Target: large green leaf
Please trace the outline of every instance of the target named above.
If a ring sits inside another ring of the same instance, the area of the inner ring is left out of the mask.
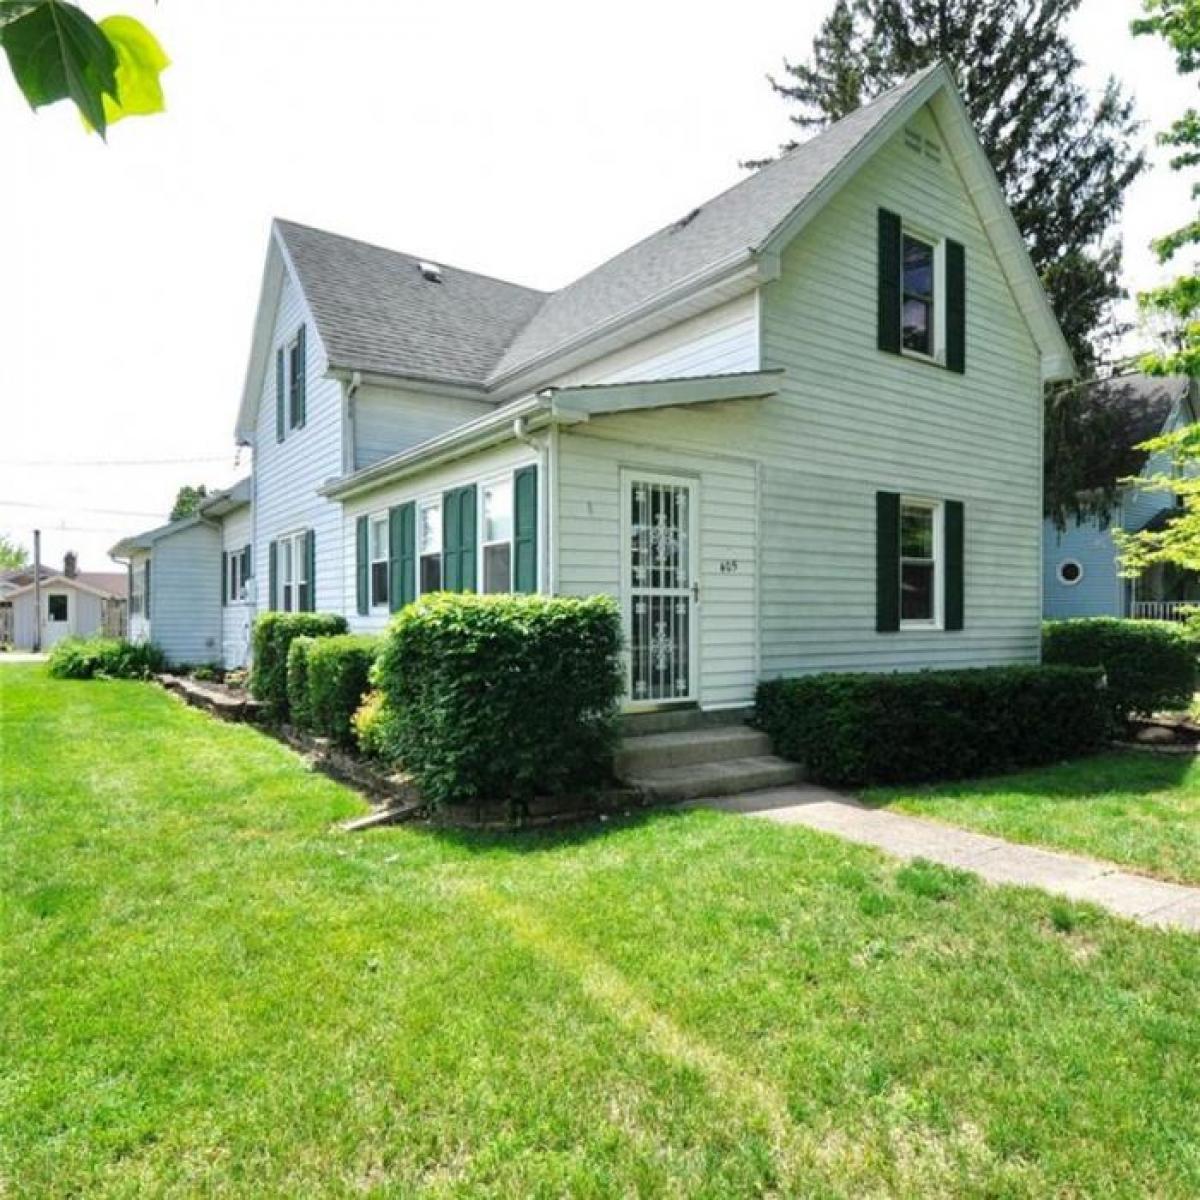
[[[165,104],[160,75],[170,62],[157,40],[141,22],[129,16],[111,16],[100,21],[99,26],[112,45],[117,55],[116,83],[117,93],[115,100],[106,94],[103,99],[105,115],[110,124],[127,116],[156,114],[164,110]]]
[[[73,101],[90,125],[103,134],[107,124],[104,96],[117,97],[118,52],[98,25],[77,7],[58,0],[43,0],[12,18],[13,5],[3,4],[11,19],[0,19],[0,39],[17,83],[34,109],[66,98]]]

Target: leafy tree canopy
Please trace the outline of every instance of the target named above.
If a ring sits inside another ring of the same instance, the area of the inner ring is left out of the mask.
[[[29,554],[25,547],[21,545],[6,535],[0,533],[0,569],[6,570],[24,567],[29,563]]]
[[[76,6],[60,0],[0,0],[0,41],[16,83],[34,109],[68,99],[76,105],[87,127],[105,135],[108,125],[127,116],[156,114],[164,110],[164,99],[159,76],[170,62],[157,41],[144,25],[132,17],[116,15],[96,21]]]
[[[1099,354],[1098,340],[1111,329],[1111,303],[1123,294],[1119,279],[1122,250],[1112,231],[1127,188],[1145,166],[1145,157],[1132,143],[1136,129],[1131,102],[1112,78],[1094,102],[1076,77],[1080,62],[1063,29],[1082,0],[839,0],[814,40],[808,62],[785,62],[786,77],[770,81],[776,92],[795,106],[790,119],[802,130],[815,130],[844,116],[913,73],[941,58],[954,70],[964,100],[1080,368],[1088,374]]]
[[[198,509],[200,504],[209,494],[209,490],[204,484],[199,485],[184,485],[179,488],[169,517],[169,521],[175,521],[194,514]]]
[[[1142,359],[1142,368],[1150,373],[1200,375],[1200,282],[1193,257],[1192,269],[1167,284],[1139,295],[1139,303],[1147,324],[1161,345]],[[1200,0],[1145,0],[1143,17],[1133,22],[1134,35],[1157,35],[1164,38],[1174,53],[1178,71],[1186,76],[1200,71]],[[1169,164],[1173,171],[1195,170],[1200,164],[1200,113],[1192,106],[1165,131],[1159,133],[1158,142],[1176,150]],[[1152,246],[1162,264],[1174,260],[1181,252],[1200,244],[1200,213],[1181,226],[1154,240]],[[1200,201],[1200,181],[1192,184],[1192,198]]]

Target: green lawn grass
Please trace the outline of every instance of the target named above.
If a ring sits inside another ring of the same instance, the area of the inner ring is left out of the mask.
[[[144,684],[50,682],[38,667],[0,667],[0,1195],[338,1195],[583,1196],[1180,1194],[1200,1192],[1200,1022],[1196,1002],[1200,938],[1141,929],[1033,891],[992,890],[970,876],[923,864],[906,867],[810,831],[708,812],[666,812],[555,834],[483,837],[398,828],[350,836],[332,828],[361,802],[256,731],[217,723]]]
[[[1200,885],[1200,766],[1192,756],[1118,752],[1035,770],[981,780],[916,787],[877,788],[864,793],[867,803],[931,818],[1020,842],[1057,848],[1109,860],[1160,878]]]

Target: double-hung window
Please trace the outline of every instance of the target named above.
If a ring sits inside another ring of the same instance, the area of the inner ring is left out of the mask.
[[[942,505],[936,501],[902,498],[900,506],[900,619],[902,627],[937,627],[941,619],[940,609],[942,558]]]
[[[417,532],[419,563],[418,572],[420,594],[439,591],[442,587],[442,552],[443,546],[442,523],[442,507],[440,498],[422,503],[418,506],[417,523]]]
[[[279,544],[281,589],[280,594],[282,611],[291,612],[307,611],[309,607],[309,590],[312,582],[308,579],[308,567],[305,549],[305,533],[299,532],[280,539]]]
[[[389,519],[387,513],[370,518],[370,584],[371,606],[375,608],[387,608],[389,596]]]
[[[236,602],[242,598],[242,591],[245,581],[242,577],[243,555],[241,551],[226,552],[226,564],[227,598],[230,602]]]
[[[302,390],[304,378],[304,363],[302,357],[304,350],[302,338],[298,335],[288,344],[286,353],[287,361],[289,427],[294,429],[303,424],[303,403]]]
[[[135,616],[141,616],[144,612],[144,571],[139,567],[131,570],[131,577],[132,587],[130,599],[130,615]]]
[[[905,351],[934,357],[937,351],[937,315],[935,290],[937,254],[934,244],[906,231],[903,235],[902,270],[902,340]]]
[[[504,593],[512,591],[513,487],[511,477],[482,485],[482,576],[484,593]]]

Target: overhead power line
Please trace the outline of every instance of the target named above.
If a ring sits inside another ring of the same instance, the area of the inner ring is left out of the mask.
[[[34,467],[120,467],[167,466],[212,463],[226,463],[230,461],[231,455],[210,456],[150,459],[36,460],[16,459],[0,459],[0,465],[7,466]]]
[[[60,512],[66,510],[78,514],[112,515],[123,516],[153,518],[166,522],[166,514],[161,510],[156,512],[137,510],[129,510],[78,506],[70,504],[56,504],[9,500],[0,500],[0,508],[19,508],[39,510],[49,512]]]

